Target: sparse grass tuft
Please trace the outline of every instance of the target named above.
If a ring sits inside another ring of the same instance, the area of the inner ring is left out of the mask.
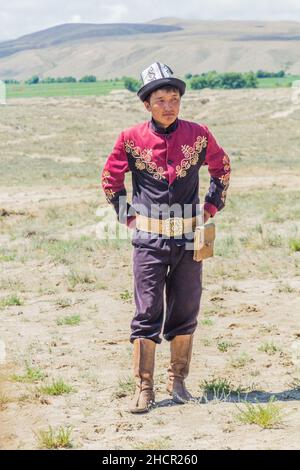
[[[171,439],[169,437],[158,439],[156,439],[145,442],[140,442],[136,443],[133,447],[133,449],[138,450],[166,450],[170,449],[171,443]]]
[[[270,247],[275,248],[282,247],[283,243],[282,237],[278,234],[269,234],[265,239],[264,241],[265,245]]]
[[[17,256],[17,252],[15,251],[8,251],[10,250],[0,248],[0,262],[8,262],[13,261],[15,260]]]
[[[300,392],[300,378],[294,378],[292,382],[289,386],[294,389],[298,391],[299,390]]]
[[[97,242],[89,239],[83,236],[78,239],[73,239],[65,240],[47,237],[47,235],[41,233],[39,234],[35,234],[33,241],[33,249],[40,252],[43,256],[48,255],[57,263],[60,263],[66,265],[71,265],[75,259],[82,257],[87,258],[91,256],[91,252],[96,251]],[[50,220],[52,227],[54,224],[54,220]]]
[[[258,350],[262,352],[264,352],[268,354],[269,355],[274,355],[275,353],[280,351],[280,347],[279,349],[273,342],[266,342],[260,346]]]
[[[50,425],[48,430],[40,430],[35,433],[38,440],[39,446],[41,448],[51,449],[66,448],[72,448],[73,446],[71,439],[71,432],[72,432],[70,428],[65,428],[62,426],[55,430]]]
[[[18,292],[23,291],[24,293],[25,289],[26,291],[24,283],[18,279],[15,279],[5,278],[0,280],[0,288],[1,290],[18,291]]]
[[[96,281],[95,277],[89,273],[77,271],[72,269],[67,277],[69,285],[69,290],[72,291],[79,285],[83,290],[91,290],[95,289],[95,285]]]
[[[295,292],[295,289],[287,283],[284,284],[283,284],[279,287],[278,291],[280,292],[278,293],[291,293]]]
[[[231,366],[235,368],[242,368],[246,366],[252,360],[246,353],[242,353],[241,355],[231,360]]]
[[[131,292],[126,289],[126,290],[120,293],[120,296],[121,300],[125,301],[126,302],[131,302],[133,298],[133,292]]]
[[[38,388],[39,392],[47,395],[56,396],[60,395],[67,394],[74,392],[75,390],[73,387],[67,384],[62,380],[64,379],[56,379],[58,380],[53,380],[52,384],[45,385]]]
[[[1,392],[0,393],[0,409],[4,407],[9,403],[9,399],[7,395],[5,393]]]
[[[289,246],[291,250],[295,252],[299,252],[300,250],[300,240],[296,239],[290,239],[289,242]]]
[[[208,317],[212,315],[217,315],[220,308],[222,308],[223,307],[215,306],[208,306],[203,309],[203,315],[206,317]],[[212,296],[219,295],[219,291],[217,292],[211,292],[211,294]]]
[[[135,385],[135,381],[133,377],[125,377],[127,378],[123,378],[118,381],[118,390],[113,394],[113,398],[119,399],[125,397],[130,396],[134,393],[136,384]]]
[[[69,307],[73,305],[73,303],[72,299],[68,298],[59,298],[61,299],[57,299],[56,304],[59,307],[63,309]]]
[[[222,288],[222,290],[226,292],[226,291],[233,292],[241,292],[241,291],[237,286],[233,285],[223,285]]]
[[[72,326],[76,326],[80,324],[81,319],[80,315],[76,314],[72,315],[71,315],[60,318],[57,319],[57,324],[58,326],[67,325]]]
[[[0,308],[5,308],[11,306],[15,306],[15,305],[19,306],[23,305],[23,301],[19,298],[17,294],[11,294],[11,295],[5,298],[0,300]]]
[[[261,373],[260,371],[256,369],[257,370],[253,370],[249,372],[249,375],[252,377],[258,377]]]
[[[213,395],[215,399],[220,399],[225,398],[232,394],[237,395],[245,391],[245,389],[239,386],[234,386],[228,379],[218,378],[214,378],[210,380],[205,380],[200,383],[200,387],[205,395]]]
[[[32,383],[37,382],[41,380],[44,380],[45,376],[45,374],[39,368],[31,367],[26,361],[26,370],[25,374],[21,375],[15,375],[15,373],[12,377],[13,380],[17,382]]]
[[[237,256],[239,255],[239,248],[235,239],[233,235],[229,235],[217,241],[215,252],[217,256],[227,257],[225,258]]]
[[[227,352],[229,348],[234,346],[234,344],[230,342],[224,341],[220,342],[218,342],[217,346],[219,351],[223,352]]]
[[[209,318],[204,318],[206,319],[201,320],[201,324],[204,326],[211,326],[213,325],[213,321]]]
[[[282,423],[282,413],[281,409],[278,405],[274,403],[276,397],[272,397],[269,402],[265,405],[249,403],[244,403],[244,408],[237,406],[239,412],[237,415],[237,420],[244,424],[255,424],[259,426],[264,429],[270,429],[276,427]]]

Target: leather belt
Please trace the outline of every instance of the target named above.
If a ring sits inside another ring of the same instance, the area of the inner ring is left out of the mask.
[[[197,223],[197,217],[190,218],[186,218],[174,217],[166,219],[160,220],[162,219],[149,218],[143,215],[137,214],[136,219],[136,228],[140,230],[152,233],[163,235],[167,237],[179,236],[185,233],[189,233],[194,231],[196,227]]]

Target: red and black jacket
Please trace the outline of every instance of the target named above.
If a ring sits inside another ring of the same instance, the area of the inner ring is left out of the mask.
[[[199,214],[199,172],[201,165],[207,165],[211,177],[209,189],[205,197],[204,208],[213,216],[224,207],[230,176],[230,161],[228,155],[219,145],[207,126],[183,120],[178,119],[166,129],[160,127],[153,121],[142,123],[123,131],[119,136],[112,152],[107,159],[102,172],[102,186],[109,203],[113,204],[120,222],[127,223],[137,212],[149,217],[164,218],[162,207],[177,206],[183,208],[188,205],[191,210],[188,217]],[[125,173],[129,171],[132,175],[132,205],[128,204],[121,208],[119,202],[125,200],[126,190],[124,183]]]

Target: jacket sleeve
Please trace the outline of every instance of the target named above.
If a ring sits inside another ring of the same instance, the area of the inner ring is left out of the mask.
[[[124,183],[125,177],[125,173],[129,171],[127,156],[124,149],[124,142],[123,133],[121,133],[116,142],[112,152],[108,157],[106,161],[101,175],[102,187],[108,203],[112,204],[117,214],[119,222],[128,224],[134,217],[134,211],[131,205],[127,203],[127,192]]]
[[[227,191],[229,186],[231,168],[230,165],[230,161],[229,157],[222,147],[219,146],[215,138],[206,126],[205,126],[207,133],[207,149],[204,164],[208,166],[208,170],[210,175],[210,184],[209,189],[205,197],[204,209],[208,211],[211,215],[212,218],[218,210],[219,211],[224,208],[225,204]]]

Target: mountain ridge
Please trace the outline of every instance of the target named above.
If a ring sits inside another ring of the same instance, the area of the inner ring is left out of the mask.
[[[145,23],[110,23],[104,24],[82,23],[66,23],[25,35],[13,40],[0,42],[0,78],[26,79],[35,73],[42,78],[49,76],[53,77],[71,75],[79,78],[87,74],[96,75],[98,79],[108,79],[129,75],[138,77],[143,69],[155,60],[168,63],[177,75],[182,76],[186,73],[199,73],[215,70],[219,72],[235,71],[240,72],[262,69],[270,71],[284,70],[295,75],[300,73],[299,43],[300,39],[300,22],[286,21],[241,21],[233,20],[221,21],[189,20],[169,17],[161,18]]]

